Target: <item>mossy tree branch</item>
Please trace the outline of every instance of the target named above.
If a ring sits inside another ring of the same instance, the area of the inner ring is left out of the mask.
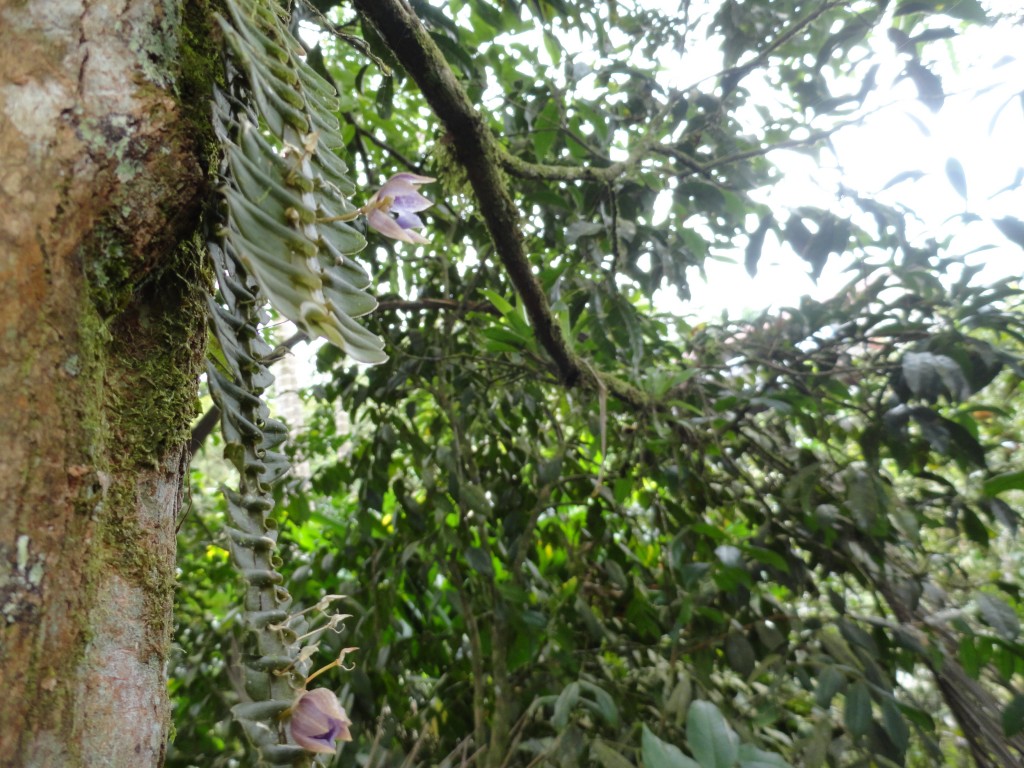
[[[431,107],[446,129],[457,158],[467,173],[498,255],[523,303],[538,341],[551,358],[563,384],[570,387],[580,385],[608,393],[634,408],[646,409],[651,406],[650,398],[641,391],[611,376],[599,374],[570,348],[552,314],[546,294],[533,274],[526,254],[519,212],[509,191],[503,169],[509,155],[497,142],[419,19],[403,0],[355,0],[355,6],[366,21],[372,25],[416,82]],[[593,169],[607,174],[608,169]]]
[[[501,166],[502,151],[444,59],[443,55],[409,6],[400,0],[356,0],[355,6],[366,20],[371,23],[417,83],[428,102],[447,130],[459,162],[465,169],[498,254],[524,304],[538,341],[551,357],[563,383],[572,387],[589,376],[577,355],[571,350],[552,316],[547,296],[533,274],[526,254],[518,210],[508,189]]]

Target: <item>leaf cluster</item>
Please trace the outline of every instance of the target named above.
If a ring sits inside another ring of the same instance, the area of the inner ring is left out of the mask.
[[[349,627],[324,648],[360,647],[356,667],[338,678],[357,735],[336,765],[625,766],[956,766],[964,740],[978,765],[1019,765],[1022,726],[1019,556],[1014,547],[1023,482],[1019,470],[1022,325],[1016,281],[980,285],[966,255],[912,235],[907,212],[850,190],[785,208],[757,195],[780,177],[766,155],[779,146],[813,153],[830,132],[857,118],[875,84],[870,44],[884,35],[882,3],[723,2],[704,18],[683,2],[677,15],[630,3],[468,2],[410,4],[500,149],[495,159],[518,209],[523,250],[561,336],[590,372],[593,386],[567,387],[512,282],[444,124],[434,121],[421,87],[377,29],[345,7],[321,2],[307,19],[330,24],[309,57],[340,92],[343,147],[366,186],[399,169],[441,177],[428,248],[409,251],[384,242],[365,253],[382,305],[366,324],[387,342],[388,362],[356,369],[333,347],[318,354],[319,383],[308,391],[312,416],[293,447],[313,471],[282,498],[288,543],[280,545],[293,595],[312,604],[324,594],[345,593]],[[687,296],[687,271],[725,249],[742,252],[754,273],[770,235],[819,273],[830,260],[846,259],[849,281],[834,297],[739,321],[699,324],[663,310],[666,287]],[[909,62],[967,22],[982,23],[974,4],[899,3],[892,18]],[[724,68],[709,83],[670,87],[658,58],[668,49],[685,55],[704,33],[721,35]],[[215,722],[224,671],[212,668],[180,696]],[[778,102],[759,104],[750,77],[771,82]],[[338,35],[359,36],[386,70]],[[198,637],[196,613],[182,627]],[[935,103],[933,80],[920,98]]]

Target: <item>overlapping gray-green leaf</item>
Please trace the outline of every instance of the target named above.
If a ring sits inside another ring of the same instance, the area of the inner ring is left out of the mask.
[[[291,597],[282,585],[276,541],[276,527],[271,515],[274,506],[272,487],[289,469],[289,462],[280,449],[288,434],[284,425],[271,417],[261,394],[274,380],[265,363],[272,351],[259,334],[263,299],[258,288],[245,273],[232,246],[210,242],[209,249],[219,280],[221,301],[209,299],[211,323],[222,353],[220,361],[207,363],[209,390],[220,407],[225,454],[239,474],[237,489],[223,488],[227,503],[228,523],[225,527],[232,559],[247,583],[242,618],[251,631],[250,645],[246,650],[244,683],[247,700],[235,707],[234,715],[258,750],[265,765],[292,765],[305,754],[302,749],[288,743],[279,716],[292,704],[296,691],[302,687],[309,664],[301,658],[299,638],[304,626],[300,618],[290,616]]]
[[[324,336],[356,360],[369,364],[385,361],[381,340],[352,320],[373,310],[377,303],[366,291],[370,278],[350,257],[366,245],[363,236],[343,221],[356,210],[347,199],[355,190],[342,161],[332,152],[341,144],[335,112],[338,106],[333,89],[309,69],[274,0],[226,0],[229,18],[218,19],[232,50],[225,62],[225,86],[214,94],[213,119],[215,132],[223,150],[221,218],[208,243],[220,296],[209,299],[211,324],[220,352],[208,366],[209,391],[220,408],[225,455],[240,475],[236,489],[224,488],[228,514],[226,530],[232,561],[246,582],[242,616],[249,633],[244,655],[243,689],[232,712],[259,753],[254,765],[308,765],[312,756],[287,738],[287,712],[305,686],[310,667],[304,611],[294,611],[279,568],[273,486],[290,468],[281,447],[287,436],[286,426],[270,417],[263,393],[274,382],[267,363],[274,355],[259,331],[268,319],[262,308],[267,301],[311,336]]]
[[[348,197],[355,191],[344,163],[333,151],[342,145],[337,118],[338,102],[334,89],[307,65],[301,46],[291,35],[276,3],[253,0],[229,0],[226,5],[231,19],[219,19],[255,115],[229,109],[234,99],[224,94],[220,103],[237,117],[223,137],[228,166],[223,191],[228,213],[223,237],[233,246],[241,264],[255,279],[274,307],[312,337],[323,336],[361,363],[378,363],[386,359],[382,341],[352,319],[373,311],[377,303],[366,291],[370,278],[351,257],[366,245],[362,235],[339,218],[355,214]]]

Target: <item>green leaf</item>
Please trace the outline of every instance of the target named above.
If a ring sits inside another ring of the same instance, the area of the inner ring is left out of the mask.
[[[474,59],[465,48],[443,32],[431,32],[431,37],[449,63],[470,77],[476,74],[474,67]],[[435,8],[435,12],[438,17],[444,18],[446,22],[451,23],[446,14]],[[432,7],[427,4],[423,4],[419,7],[426,10]]]
[[[544,163],[559,134],[559,112],[557,103],[553,99],[549,99],[533,122],[531,135],[536,161]]]
[[[993,497],[989,497],[982,500],[983,505],[987,508],[991,518],[1006,528],[1011,534],[1015,536],[1019,527],[1019,515],[1017,511],[1001,500]]]
[[[892,502],[891,494],[887,486],[875,476],[858,469],[852,469],[847,475],[848,496],[846,504],[858,528],[864,532],[873,533],[884,531],[888,512]]]
[[[1009,490],[1024,490],[1024,471],[1013,471],[999,474],[985,480],[983,486],[983,492],[988,496],[995,496]]]
[[[681,673],[681,678],[675,686],[664,704],[664,710],[665,714],[675,719],[676,723],[681,725],[683,721],[683,717],[688,708],[692,698],[692,682],[689,676],[685,673]]]
[[[906,0],[898,5],[894,13],[896,17],[913,13],[944,14],[954,18],[981,23],[987,21],[988,17],[982,5],[976,0]]]
[[[642,730],[642,758],[644,768],[703,768],[700,764],[683,754],[681,750],[675,746],[665,742],[653,734],[645,723]]]
[[[907,411],[918,424],[922,434],[935,452],[952,457],[965,465],[971,464],[983,468],[987,466],[985,449],[971,432],[958,423],[942,417],[932,409],[925,407],[915,407]]]
[[[1022,248],[1024,248],[1024,222],[1011,216],[1007,216],[993,221],[997,227],[1007,238]]]
[[[739,632],[734,632],[726,637],[724,645],[726,660],[730,667],[744,677],[748,677],[754,670],[756,663],[756,655],[753,647],[745,635]]]
[[[571,711],[576,707],[579,699],[580,687],[579,682],[573,681],[566,686],[559,695],[555,703],[554,711],[551,722],[555,730],[560,732],[566,728]]]
[[[607,725],[613,728],[619,726],[619,716],[618,709],[612,696],[602,688],[588,681],[581,680],[580,685],[581,691],[589,694],[593,697],[594,709],[604,720]]]
[[[982,661],[981,656],[976,639],[972,636],[965,636],[960,639],[958,650],[958,657],[966,673],[973,678],[977,679],[980,672]]]
[[[502,29],[504,25],[501,12],[493,7],[484,0],[478,0],[472,4],[474,10],[487,25],[496,32]]]
[[[510,315],[515,313],[514,306],[498,293],[494,291],[486,289],[481,289],[481,294],[485,296],[496,309],[503,315]]]
[[[908,0],[899,4],[894,12],[894,16],[900,16],[915,13],[930,12],[933,8],[933,3],[920,0]]]
[[[493,565],[490,557],[480,547],[468,547],[465,553],[466,560],[473,569],[487,577],[494,577],[494,572]]]
[[[829,745],[832,741],[832,724],[830,718],[822,718],[815,723],[813,732],[807,741],[802,756],[801,768],[822,768],[827,758]]]
[[[953,18],[979,23],[984,23],[989,21],[988,15],[981,3],[977,0],[956,0],[952,2],[945,0],[937,4],[936,9]]]
[[[947,28],[929,29],[917,34],[910,38],[909,42],[914,43],[920,43],[929,42],[956,37],[958,33],[956,30],[946,27]]]
[[[938,112],[943,106],[945,99],[945,95],[941,78],[916,59],[912,59],[905,64],[905,75],[911,79],[915,85],[918,92],[918,99],[933,112]]]
[[[990,593],[978,592],[974,599],[982,619],[1000,635],[1005,640],[1012,641],[1016,639],[1020,633],[1021,626],[1019,617],[1013,607],[1001,597]]]
[[[376,108],[379,116],[384,120],[389,120],[393,114],[393,108],[395,88],[395,77],[383,77],[381,84],[377,90],[375,100]]]
[[[923,352],[908,352],[904,357],[901,365],[903,378],[913,395],[934,403],[942,394],[956,401],[963,400],[970,396],[971,390],[961,367],[954,359],[946,355]]]
[[[1002,715],[1002,724],[1004,735],[1008,738],[1012,738],[1024,731],[1024,695],[1017,694],[1005,708]]]
[[[863,736],[867,734],[872,722],[872,711],[870,694],[866,683],[858,681],[850,686],[845,696],[844,721],[847,729],[855,736]]]
[[[556,36],[545,29],[543,36],[545,47],[553,63],[556,67],[560,65],[563,51],[561,46]]]
[[[770,213],[762,217],[758,227],[754,232],[749,235],[745,253],[744,263],[746,270],[751,277],[755,276],[757,272],[757,267],[761,256],[766,235],[769,230],[774,224],[774,216]]]
[[[459,497],[461,502],[467,507],[474,512],[482,514],[487,514],[491,507],[489,502],[483,489],[474,483],[463,481],[459,487]]]
[[[925,173],[919,170],[907,170],[909,171],[904,171],[891,178],[882,188],[883,191],[905,181],[916,181],[923,177]]]
[[[609,745],[599,738],[595,738],[590,747],[590,758],[598,763],[603,768],[635,768],[633,763],[616,751]]]
[[[791,768],[790,764],[785,761],[780,755],[762,750],[750,744],[744,744],[739,747],[738,754],[738,768]]]
[[[828,708],[834,696],[842,690],[846,683],[846,677],[834,666],[827,666],[821,673],[818,678],[818,684],[815,693],[815,703],[823,709]]]
[[[991,537],[988,529],[977,514],[969,507],[963,507],[960,511],[961,524],[964,532],[970,540],[984,547],[988,546]]]
[[[732,768],[738,758],[738,740],[736,735],[726,722],[720,711],[712,702],[698,700],[691,703],[688,713],[686,725],[687,741],[694,757],[703,768]]]
[[[603,233],[605,230],[605,226],[599,222],[577,221],[570,224],[566,231],[566,241],[571,245],[583,237],[588,237]]]
[[[882,722],[883,728],[895,746],[902,752],[906,752],[908,748],[910,735],[908,727],[898,705],[892,699],[886,698],[881,702]]]
[[[947,160],[945,168],[947,176],[951,184],[960,196],[965,200],[967,199],[967,188],[965,172],[961,163],[955,158],[951,157]]]

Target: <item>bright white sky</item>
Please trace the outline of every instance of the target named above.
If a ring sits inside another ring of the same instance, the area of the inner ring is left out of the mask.
[[[991,225],[990,219],[1008,215],[1024,219],[1024,188],[999,194],[1024,166],[1024,58],[1002,62],[1024,48],[1024,27],[1005,23],[995,28],[972,28],[949,41],[928,43],[922,58],[942,80],[948,99],[936,115],[918,101],[915,87],[909,79],[895,82],[906,64],[883,34],[873,40],[875,58],[861,65],[854,77],[863,77],[870,64],[881,63],[876,86],[863,107],[869,118],[834,135],[832,149],[821,152],[821,162],[793,151],[775,152],[770,157],[782,170],[782,180],[755,198],[779,208],[813,205],[866,220],[857,207],[836,197],[840,185],[887,204],[902,205],[920,217],[907,228],[910,238],[950,239],[949,253],[962,255],[987,244],[997,246],[968,258],[969,263],[984,263],[987,267],[975,280],[1020,274],[1024,253]],[[704,265],[704,278],[696,267],[689,274],[693,299],[682,305],[669,288],[658,293],[657,302],[663,309],[699,320],[796,304],[804,294],[824,300],[848,280],[843,273],[854,256],[832,256],[816,285],[809,275],[809,265],[768,234],[756,277],[751,278],[743,266],[742,243],[738,253],[717,251]],[[668,51],[660,60],[664,85],[674,88],[711,87],[707,81],[723,69],[720,41],[707,32],[721,0],[690,0],[691,28],[684,57]],[[575,62],[597,65],[595,45],[574,29],[554,28],[565,52]],[[961,198],[947,179],[945,166],[951,156],[964,166],[969,199]],[[743,81],[756,102],[776,103],[773,87],[753,74]],[[990,0],[984,3],[993,13],[1020,13],[1020,0]],[[542,60],[548,56],[536,30],[514,36],[536,48]],[[882,189],[894,176],[905,171],[921,171],[921,178]],[[664,220],[672,199],[668,190],[655,208],[654,221]],[[675,13],[680,0],[644,0],[644,4]],[[934,16],[928,27],[961,27],[958,19]],[[958,214],[974,213],[987,221],[964,226]],[[859,80],[837,85],[834,95],[856,91]],[[762,118],[752,113],[750,127],[755,131]],[[894,24],[890,16],[878,29]],[[645,65],[639,54],[635,65]]]
[[[878,53],[888,59],[879,73],[877,88],[864,106],[883,108],[860,125],[846,128],[834,137],[835,154],[823,152],[821,166],[796,152],[777,152],[770,157],[782,168],[784,180],[771,191],[773,202],[790,205],[811,204],[829,208],[839,183],[865,194],[876,194],[880,202],[905,205],[920,217],[908,233],[940,240],[952,236],[950,254],[964,254],[987,243],[997,246],[968,258],[971,263],[984,263],[986,268],[976,280],[1022,274],[1024,252],[986,221],[964,227],[957,216],[966,210],[988,220],[1008,215],[1024,219],[1024,189],[998,193],[1013,183],[1018,169],[1024,167],[1024,59],[995,64],[1023,49],[1024,29],[1007,24],[994,29],[972,29],[954,39],[950,47],[939,41],[927,47],[924,58],[942,78],[948,100],[937,115],[918,102],[913,84],[908,80],[892,85],[903,66],[886,39],[877,42]],[[707,281],[703,284],[697,269],[690,274],[693,300],[679,309],[697,318],[711,318],[726,309],[732,317],[747,311],[795,304],[805,294],[824,299],[847,281],[843,271],[853,257],[831,258],[817,285],[810,278],[808,265],[768,235],[756,278],[749,277],[743,266],[743,254],[722,254],[705,264]],[[948,181],[944,165],[953,156],[964,166],[968,192],[966,204]],[[909,169],[925,172],[921,180],[904,182],[879,192],[896,174]]]

